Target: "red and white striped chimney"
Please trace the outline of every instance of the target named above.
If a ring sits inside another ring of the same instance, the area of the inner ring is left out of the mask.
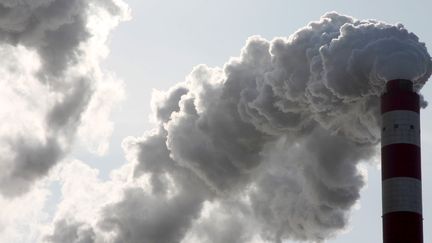
[[[382,169],[382,192],[383,222],[383,243],[423,243],[422,193],[421,178],[420,130],[419,95],[413,91],[413,83],[408,80],[398,79],[389,81],[386,83],[386,91],[381,97],[382,130],[381,145]]]

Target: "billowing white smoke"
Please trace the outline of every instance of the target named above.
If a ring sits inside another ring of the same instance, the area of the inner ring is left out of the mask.
[[[93,121],[99,117],[107,117],[110,107],[102,107],[105,102],[109,104],[121,97],[121,93],[109,91],[117,89],[118,83],[102,72],[99,66],[99,60],[107,54],[105,43],[109,31],[129,14],[126,7],[120,0],[19,0],[0,0],[0,75],[0,195],[15,196],[26,192],[36,180],[44,176],[69,150],[76,133],[83,128],[89,141],[95,147],[90,149],[102,153],[106,146],[103,142],[99,144],[95,142],[104,139],[110,132],[112,125],[108,121],[96,127]]]
[[[63,186],[64,199],[59,205],[52,229],[41,240],[48,242],[100,242],[155,243],[280,242],[284,239],[321,241],[333,235],[346,226],[351,208],[357,201],[365,179],[358,166],[361,161],[369,161],[376,153],[376,146],[379,142],[379,98],[387,79],[404,78],[413,80],[419,91],[432,73],[432,61],[423,43],[401,25],[394,26],[371,20],[362,21],[334,13],[327,13],[317,22],[313,22],[289,37],[268,41],[259,37],[250,37],[238,58],[231,59],[223,68],[212,68],[202,65],[195,67],[185,82],[177,85],[166,92],[156,92],[152,101],[157,127],[140,138],[128,137],[123,143],[129,163],[113,173],[112,181],[103,182],[97,181],[97,174],[87,166],[77,162],[65,165],[59,176]],[[65,52],[66,57],[57,57],[46,44],[49,34],[30,38],[11,35],[4,39],[8,41],[19,40],[20,45],[34,47],[22,49],[29,56],[39,54],[41,67],[28,68],[19,72],[26,74],[38,69],[36,76],[29,75],[40,81],[35,87],[53,92],[55,103],[45,108],[48,115],[46,122],[32,123],[32,127],[18,126],[31,130],[33,137],[23,143],[15,133],[6,147],[13,151],[32,152],[44,166],[46,153],[57,159],[63,152],[63,138],[68,138],[90,95],[81,91],[91,89],[87,79],[66,74],[70,67],[58,60],[70,60],[69,64],[79,63],[80,52]],[[14,157],[9,160],[15,169],[2,177],[7,182],[13,178],[34,178],[33,174],[27,173],[19,177],[28,164],[25,156],[20,160]],[[66,5],[73,1],[81,11],[87,2],[64,0],[46,2],[43,7],[59,1]],[[93,0],[89,6],[103,6],[107,2]],[[81,23],[83,15],[78,14],[71,23]],[[17,21],[10,25],[5,31],[24,21]],[[82,35],[72,35],[76,38],[86,38],[85,30]],[[68,77],[65,82],[60,82],[58,77]],[[45,171],[34,165],[35,172]],[[26,102],[22,109],[31,110]]]

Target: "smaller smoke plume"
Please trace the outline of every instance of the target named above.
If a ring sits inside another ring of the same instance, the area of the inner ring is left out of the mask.
[[[231,59],[222,69],[202,65],[195,67],[185,82],[177,85],[166,92],[155,93],[152,104],[158,128],[139,138],[128,138],[123,142],[127,156],[132,163],[121,169],[124,174],[133,164],[133,178],[123,180],[120,198],[88,207],[99,209],[98,217],[75,220],[86,224],[62,223],[73,214],[57,215],[53,233],[46,238],[55,241],[67,233],[77,241],[95,233],[94,242],[155,242],[159,243],[222,242],[281,242],[286,239],[320,242],[336,234],[347,225],[351,208],[359,200],[360,190],[365,184],[365,175],[359,169],[359,164],[376,156],[376,146],[380,141],[379,97],[387,79],[398,78],[412,79],[418,92],[431,75],[432,61],[424,45],[415,34],[409,32],[401,25],[391,25],[373,20],[358,20],[335,13],[326,13],[318,22],[313,22],[286,38],[277,38],[271,41],[258,37],[249,38],[239,57]]]
[[[90,115],[88,111],[102,101],[113,102],[122,94],[111,94],[110,98],[100,92],[101,88],[107,90],[114,90],[117,82],[102,82],[108,78],[99,67],[99,61],[106,53],[105,41],[110,30],[127,16],[127,8],[121,1],[115,0],[106,1],[94,0],[90,1],[78,0],[24,0],[20,1],[0,0],[0,52],[2,56],[0,71],[2,78],[0,82],[0,120],[2,125],[0,129],[0,195],[11,197],[26,193],[34,182],[46,175],[52,167],[60,161],[69,150],[77,132],[81,126],[86,127],[90,126],[92,118],[109,114],[109,106]],[[88,135],[92,141],[105,138],[111,129],[111,125],[101,125]],[[98,119],[102,124],[107,122],[103,119]],[[94,144],[95,147],[107,145]]]

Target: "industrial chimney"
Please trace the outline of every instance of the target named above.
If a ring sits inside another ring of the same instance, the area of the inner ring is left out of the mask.
[[[381,97],[382,131],[381,149],[382,163],[382,193],[383,223],[383,243],[423,243],[422,193],[421,180],[420,121],[420,117],[419,113],[420,105],[419,95],[413,89],[413,83],[408,80],[399,79],[388,81],[386,85],[386,90]]]

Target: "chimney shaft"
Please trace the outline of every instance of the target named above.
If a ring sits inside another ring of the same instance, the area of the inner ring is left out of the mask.
[[[381,135],[382,181],[383,233],[383,243],[399,243],[403,242],[416,243],[423,243],[422,193],[421,184],[421,165],[420,142],[420,134],[419,95],[413,91],[413,83],[408,80],[399,79],[388,81],[386,85],[386,91],[381,97],[381,106],[382,124]]]

